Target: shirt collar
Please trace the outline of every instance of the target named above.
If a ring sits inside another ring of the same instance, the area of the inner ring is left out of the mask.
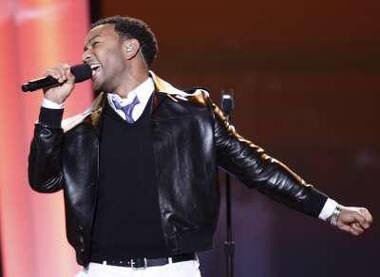
[[[108,93],[107,95],[108,101],[112,107],[113,105],[114,107],[113,101],[117,101],[122,107],[131,103],[135,97],[138,97],[140,104],[142,104],[145,106],[154,90],[154,83],[152,79],[153,78],[148,77],[148,78],[135,88],[131,91],[128,94],[126,98],[121,98],[118,94],[114,93]]]

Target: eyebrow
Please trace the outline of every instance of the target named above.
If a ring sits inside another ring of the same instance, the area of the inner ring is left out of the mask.
[[[85,46],[84,45],[83,51],[86,51],[88,49],[87,46],[88,45],[95,39],[98,37],[102,36],[98,34],[96,35],[90,39],[89,40]]]

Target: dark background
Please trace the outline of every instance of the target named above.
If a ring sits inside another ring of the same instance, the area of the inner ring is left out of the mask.
[[[294,0],[242,1],[195,1],[186,2],[164,1],[96,1],[92,3],[92,19],[119,14],[141,18],[151,26],[159,41],[159,56],[153,69],[160,76],[181,88],[199,86],[208,87],[215,102],[219,102],[221,90],[233,89],[237,103],[234,121],[240,133],[263,147],[273,156],[286,163],[308,181],[344,205],[367,205],[376,219],[370,231],[359,238],[340,232],[322,222],[291,211],[234,181],[233,186],[233,222],[236,245],[236,277],[317,276],[380,276],[379,265],[380,229],[376,220],[380,212],[378,174],[380,170],[379,86],[380,68],[380,25],[378,19],[380,5],[378,1],[363,0],[309,1]],[[219,225],[215,238],[215,250],[200,254],[203,277],[224,276],[223,242],[225,235],[224,208],[222,204]]]

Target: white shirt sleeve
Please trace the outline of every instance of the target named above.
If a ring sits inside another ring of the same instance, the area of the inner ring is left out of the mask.
[[[338,204],[335,200],[328,198],[318,217],[323,220],[326,221],[333,213],[335,209],[338,205]]]
[[[64,108],[64,104],[63,103],[61,104],[56,103],[48,99],[44,98],[43,97],[42,106],[42,107],[50,109],[62,109]]]

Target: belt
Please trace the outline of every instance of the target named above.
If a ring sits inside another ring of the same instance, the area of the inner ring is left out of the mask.
[[[172,256],[170,257],[150,259],[148,258],[136,258],[125,260],[116,260],[112,259],[106,260],[95,259],[91,259],[91,262],[99,263],[102,264],[115,266],[130,267],[134,269],[143,269],[148,267],[165,265],[167,264],[179,262],[184,261],[195,260],[197,256],[193,253],[184,253],[186,254],[181,254]]]

